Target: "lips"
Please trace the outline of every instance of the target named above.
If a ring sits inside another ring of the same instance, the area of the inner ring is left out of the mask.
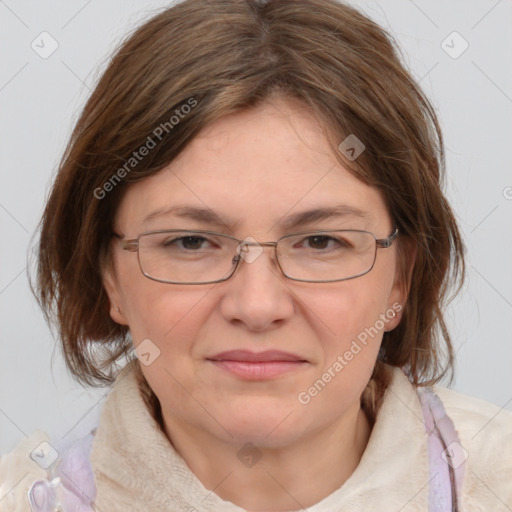
[[[307,365],[308,361],[295,354],[273,350],[255,353],[250,351],[242,350],[234,350],[220,353],[206,359],[219,369],[227,373],[240,379],[247,380],[260,381],[280,377],[303,368]]]
[[[214,361],[234,361],[254,363],[277,362],[277,361],[288,362],[306,362],[306,360],[297,355],[291,353],[273,350],[256,353],[244,350],[235,350],[231,351],[223,352],[207,359]]]

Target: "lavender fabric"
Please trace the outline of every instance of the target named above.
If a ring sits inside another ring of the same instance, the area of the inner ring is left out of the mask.
[[[53,512],[57,510],[64,512],[94,512],[92,504],[96,496],[96,489],[93,472],[89,461],[93,438],[93,431],[87,437],[78,440],[71,445],[61,458],[54,462],[49,470],[49,478],[45,480],[39,480],[34,483],[28,493],[29,504],[32,512]]]
[[[429,491],[429,512],[457,512],[461,511],[460,498],[465,466],[465,461],[462,455],[463,449],[453,423],[447,415],[440,398],[432,391],[426,388],[419,388],[418,393],[422,407],[426,432],[429,434],[428,440],[430,484]]]

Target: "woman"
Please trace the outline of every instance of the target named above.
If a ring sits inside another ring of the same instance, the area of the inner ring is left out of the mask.
[[[184,1],[146,22],[120,47],[91,96],[77,124],[59,170],[42,221],[36,293],[49,320],[57,321],[67,366],[80,381],[92,385],[114,382],[96,428],[86,438],[77,440],[63,453],[52,452],[52,440],[39,430],[0,462],[0,510],[192,511],[375,510],[510,510],[512,506],[512,417],[505,410],[435,385],[453,366],[453,350],[442,314],[449,287],[461,285],[464,272],[463,246],[454,217],[441,189],[444,166],[443,139],[433,108],[401,64],[388,34],[354,9],[331,0],[257,3],[249,0]],[[117,363],[125,357],[130,361],[119,372]]]

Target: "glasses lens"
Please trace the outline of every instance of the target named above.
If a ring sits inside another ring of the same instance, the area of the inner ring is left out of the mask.
[[[289,236],[281,239],[278,245],[278,258],[282,269],[286,276],[293,279],[308,281],[331,281],[348,279],[362,275],[370,271],[374,264],[376,255],[376,239],[372,233],[361,231],[342,230],[338,231],[315,232]]]
[[[139,237],[139,260],[142,271],[146,276],[157,281],[188,284],[213,282],[225,279],[231,275],[236,265],[239,242],[232,238],[223,235],[196,231],[167,231],[146,234]],[[287,236],[281,239],[277,246],[277,254],[280,266],[286,276],[293,279],[314,282],[326,282],[353,278],[369,272],[374,265],[376,253],[376,239],[372,233],[361,231],[342,230],[313,232]]]
[[[226,277],[231,273],[235,264],[234,258],[237,242],[225,236],[214,234],[190,231],[167,231],[169,232],[153,233],[142,235],[139,240],[139,260],[142,271],[147,277],[160,281],[178,283],[197,283],[217,281]]]

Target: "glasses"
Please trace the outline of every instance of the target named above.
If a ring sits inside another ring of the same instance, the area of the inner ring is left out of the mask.
[[[249,263],[255,260],[263,251],[263,246],[274,246],[276,262],[286,278],[298,281],[322,283],[342,281],[359,277],[371,271],[375,263],[378,248],[389,248],[398,236],[398,229],[396,226],[393,233],[385,239],[377,239],[373,233],[359,230],[329,230],[290,234],[282,237],[276,242],[259,243],[250,237],[244,240],[240,240],[231,236],[203,230],[165,230],[142,233],[135,239],[127,240],[117,234],[113,235],[119,239],[123,250],[137,252],[140,269],[147,278],[160,282],[175,284],[207,284],[225,281],[233,275],[242,259]]]

